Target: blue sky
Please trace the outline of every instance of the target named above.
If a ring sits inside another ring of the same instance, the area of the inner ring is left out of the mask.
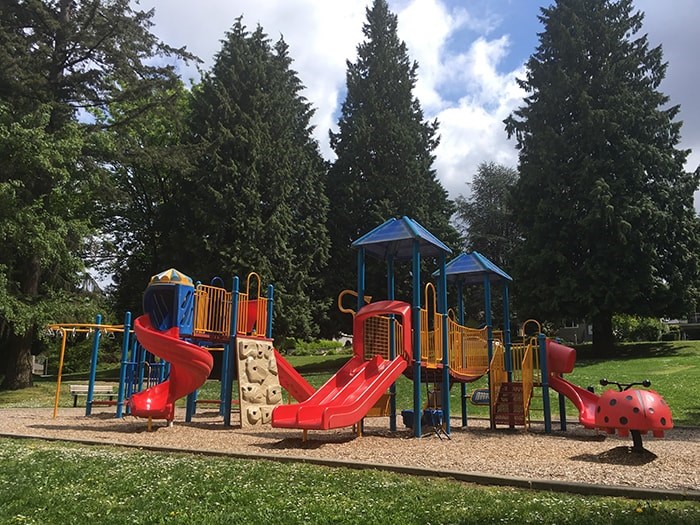
[[[524,93],[516,86],[515,79],[523,76],[525,62],[538,43],[540,7],[552,5],[547,0],[389,0],[390,9],[399,16],[399,35],[407,44],[411,58],[419,62],[418,79],[415,93],[421,102],[426,118],[440,120],[441,143],[436,152],[435,168],[441,181],[452,197],[470,192],[468,184],[481,161],[493,161],[516,167],[517,155],[513,141],[507,140],[501,121],[522,103]],[[293,64],[306,88],[305,95],[315,108],[315,136],[325,157],[334,158],[328,144],[328,129],[335,129],[338,111],[344,95],[346,60],[354,61],[356,48],[362,37],[361,29],[368,0],[203,0],[139,0],[141,9],[156,8],[153,31],[167,43],[177,46],[184,45],[204,61],[202,67],[209,68],[225,32],[241,14],[247,27],[253,28],[259,23],[273,40],[283,35],[289,46]],[[670,95],[672,104],[682,104],[680,117],[684,122],[682,147],[693,149],[686,169],[693,170],[700,164],[700,105],[695,94],[700,78],[700,61],[694,56],[700,47],[700,3],[696,0],[635,0],[635,6],[646,13],[644,29],[653,45],[662,44],[669,69],[661,90]],[[191,66],[182,68],[184,78],[198,78],[197,70]],[[696,194],[696,208],[700,208],[700,194]]]

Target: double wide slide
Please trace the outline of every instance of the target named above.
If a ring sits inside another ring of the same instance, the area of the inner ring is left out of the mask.
[[[309,430],[323,430],[346,427],[358,423],[397,379],[407,367],[407,361],[400,356],[392,360],[386,360],[378,355],[367,361],[355,355],[332,377],[307,400],[298,404],[282,405],[275,408],[272,414],[272,426],[280,428],[295,428]]]

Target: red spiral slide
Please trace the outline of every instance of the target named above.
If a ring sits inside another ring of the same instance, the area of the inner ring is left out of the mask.
[[[179,328],[175,327],[161,332],[153,327],[147,314],[135,319],[134,328],[138,341],[151,353],[170,363],[170,375],[168,380],[131,396],[128,403],[131,415],[142,417],[148,417],[170,421],[174,420],[175,401],[195,391],[205,383],[213,366],[213,358],[208,350],[180,339]]]

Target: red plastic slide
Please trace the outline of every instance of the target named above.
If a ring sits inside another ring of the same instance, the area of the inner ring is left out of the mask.
[[[315,391],[313,387],[296,371],[288,361],[283,358],[275,348],[274,353],[277,364],[280,384],[296,401],[301,402],[307,400]]]
[[[298,404],[282,405],[275,408],[272,414],[272,427],[323,430],[350,426],[359,422],[403,372],[408,364],[403,357],[398,357],[393,360],[384,360],[379,355],[367,361],[358,356],[354,356],[327,382],[307,400]]]
[[[596,420],[596,410],[599,403],[599,396],[587,390],[577,386],[564,379],[559,375],[573,371],[576,358],[576,350],[548,339],[547,344],[547,366],[549,374],[549,386],[569,399],[579,412],[579,421],[585,428],[594,429]]]
[[[652,432],[655,437],[663,437],[665,431],[674,427],[670,408],[658,392],[651,390],[644,390],[625,388],[618,391],[609,388],[600,396],[572,384],[562,378],[561,374],[573,371],[576,355],[575,350],[550,340],[547,344],[547,361],[549,376],[549,384],[552,388],[570,399],[579,412],[579,421],[586,428],[597,428],[610,433],[617,433],[621,436],[627,436],[631,431],[635,442],[634,449],[642,450],[641,434]]]
[[[140,417],[149,417],[171,421],[174,419],[175,401],[193,392],[203,385],[210,373],[213,365],[213,358],[208,350],[180,339],[177,327],[162,332],[152,327],[149,315],[143,315],[136,319],[134,326],[137,339],[148,351],[170,363],[170,376],[168,380],[155,386],[133,395],[129,400],[129,407],[132,415]]]

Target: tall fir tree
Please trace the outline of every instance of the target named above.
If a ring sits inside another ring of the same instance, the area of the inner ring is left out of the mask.
[[[458,237],[450,222],[454,207],[433,168],[434,151],[439,142],[437,121],[426,122],[419,102],[413,95],[418,65],[409,59],[405,43],[397,37],[397,16],[390,12],[386,0],[375,0],[367,12],[367,18],[363,28],[365,39],[357,48],[357,62],[347,64],[347,93],[338,123],[338,133],[330,132],[331,145],[337,157],[329,172],[328,191],[332,212],[329,216],[329,230],[332,246],[330,263],[326,275],[325,290],[330,297],[345,289],[356,287],[355,252],[349,247],[352,241],[392,217],[407,215],[419,222],[444,242],[455,245]],[[386,290],[382,270],[369,267],[367,276],[368,288],[376,293]],[[324,330],[329,334],[348,328],[347,320],[333,309]]]
[[[179,208],[185,230],[176,236],[182,269],[200,278],[221,276],[227,279],[234,275],[245,277],[250,271],[256,271],[264,282],[275,284],[275,336],[316,336],[319,315],[327,306],[318,294],[320,272],[327,259],[329,242],[326,226],[328,206],[324,185],[326,168],[310,125],[313,109],[301,93],[303,86],[292,66],[287,44],[281,39],[273,44],[260,26],[250,33],[239,18],[226,36],[212,69],[194,90],[191,115],[191,141],[202,150],[194,171],[181,186],[184,201]]]
[[[1,388],[16,389],[32,385],[30,348],[45,322],[66,320],[75,304],[75,293],[84,274],[85,240],[96,231],[95,210],[101,207],[100,180],[109,176],[98,137],[103,128],[85,118],[94,108],[104,108],[112,101],[128,102],[144,93],[166,88],[177,80],[172,67],[156,65],[151,58],[172,56],[188,57],[184,51],[169,48],[150,33],[151,13],[134,10],[128,0],[92,0],[77,2],[70,0],[11,1],[0,2],[0,193],[3,204],[0,232],[0,373],[4,376]],[[135,105],[125,119],[145,113],[149,106]]]
[[[698,287],[698,222],[693,207],[693,193],[697,189],[700,172],[687,173],[684,167],[689,151],[679,149],[681,122],[675,120],[680,107],[668,105],[670,99],[658,89],[667,72],[661,47],[650,48],[646,35],[640,35],[644,14],[634,10],[631,0],[560,0],[542,11],[540,19],[544,27],[537,50],[528,61],[526,78],[519,83],[529,93],[523,106],[505,121],[508,135],[515,135],[520,153],[520,178],[516,188],[516,218],[523,240],[515,273],[520,312],[552,320],[571,318],[593,321],[595,345],[599,352],[610,353],[613,347],[612,314],[619,313],[650,315],[679,315],[696,299]]]

